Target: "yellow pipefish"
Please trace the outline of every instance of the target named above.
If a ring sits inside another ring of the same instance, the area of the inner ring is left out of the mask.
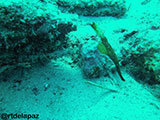
[[[100,37],[102,42],[100,44],[99,43],[97,47],[100,52],[101,53],[106,55],[109,56],[110,59],[112,60],[116,67],[118,73],[120,77],[124,82],[125,80],[122,75],[120,69],[120,67],[118,59],[113,49],[109,43],[107,39],[104,35],[104,34],[100,29],[100,27],[99,29],[96,23],[92,23],[91,26],[95,31],[99,37]]]

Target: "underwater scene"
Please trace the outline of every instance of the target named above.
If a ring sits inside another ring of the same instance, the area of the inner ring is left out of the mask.
[[[0,120],[160,120],[160,0],[0,0]]]

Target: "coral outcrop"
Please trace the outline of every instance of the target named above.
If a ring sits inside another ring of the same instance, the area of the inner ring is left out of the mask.
[[[148,30],[147,34],[144,32],[137,34],[133,37],[130,37],[130,43],[129,41],[130,47],[125,50],[127,52],[123,52],[124,61],[122,62],[125,66],[126,65],[128,71],[130,71],[139,81],[150,84],[156,84],[160,83],[160,49],[159,45],[160,43],[160,39],[156,36],[160,36],[159,32],[155,32],[155,31],[151,29],[152,30]]]
[[[126,12],[127,10],[125,4],[125,0],[72,0],[72,2],[67,0],[56,0],[56,2],[62,11],[62,12],[66,12],[66,11],[68,12],[75,13],[79,15],[88,16],[111,16],[118,17],[123,16]]]
[[[72,19],[77,17],[69,14],[65,14],[61,13],[57,6],[53,4],[40,2],[37,0],[28,1],[30,0],[23,1],[21,0],[9,0],[6,2],[3,0],[0,3],[0,73],[2,73],[11,69],[13,69],[17,67],[30,67],[34,63],[46,61],[49,59],[47,54],[57,50],[58,49],[65,48],[67,45],[67,40],[65,36],[65,35],[71,31],[76,30],[76,26],[73,24]]]
[[[83,45],[80,52],[81,56],[81,63],[80,67],[81,67],[83,72],[87,79],[88,78],[94,78],[99,77],[103,75],[107,75],[109,71],[109,70],[111,67],[111,61],[107,62],[106,63],[106,59],[103,55],[102,56],[99,52],[97,48],[98,42],[92,40],[88,41],[85,45],[84,43]]]

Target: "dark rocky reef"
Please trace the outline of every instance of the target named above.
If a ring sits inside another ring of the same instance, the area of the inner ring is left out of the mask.
[[[137,33],[134,35],[127,38],[129,41],[129,48],[125,49],[122,50],[123,58],[124,58],[122,64],[126,66],[127,70],[135,77],[137,81],[144,83],[150,84],[151,85],[156,84],[160,84],[160,46],[159,48],[160,41],[158,37],[156,36],[160,36],[160,35],[157,31],[156,34],[152,29],[150,30],[146,30],[148,31],[146,35],[146,32],[142,32]],[[124,40],[127,40],[125,39],[127,34],[124,35]]]
[[[125,1],[123,0],[95,0],[97,1],[93,0],[79,0],[81,1],[76,0],[72,2],[71,2],[67,0],[56,0],[56,2],[63,13],[64,12],[68,12],[75,13],[79,15],[86,16],[110,16],[119,17],[123,16],[126,12],[127,10],[125,5]]]
[[[50,58],[48,54],[53,52],[57,50],[58,49],[65,48],[67,45],[67,38],[65,35],[71,31],[76,30],[76,26],[72,23],[72,17],[77,18],[76,17],[68,14],[64,14],[59,11],[56,5],[49,3],[43,3],[36,0],[33,0],[29,2],[27,1],[17,1],[11,0],[6,3],[4,1],[0,2],[0,73],[3,73],[19,67],[26,68],[30,67],[35,63],[43,63],[47,62]]]

